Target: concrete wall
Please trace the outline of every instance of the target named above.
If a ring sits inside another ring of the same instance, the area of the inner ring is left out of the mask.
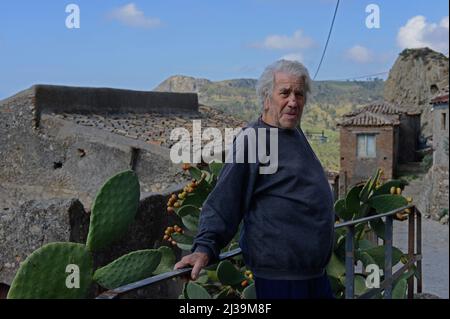
[[[394,141],[395,131],[393,126],[383,126],[381,127],[341,127],[340,132],[341,157],[340,160],[340,196],[343,194],[346,183],[348,191],[351,186],[365,180],[373,174],[377,168],[382,168],[384,172],[383,179],[392,179],[394,172]],[[357,133],[371,133],[376,134],[376,158],[357,158]]]
[[[114,113],[145,113],[151,111],[165,112],[180,111],[198,111],[198,98],[196,93],[178,93],[143,91],[137,91],[106,88],[98,88],[76,87],[45,85],[36,85],[32,87],[35,95],[35,104],[39,113],[93,113],[97,114]]]

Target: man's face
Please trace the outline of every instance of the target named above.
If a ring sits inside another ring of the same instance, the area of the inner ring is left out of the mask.
[[[305,102],[304,79],[287,73],[277,72],[275,75],[272,98],[268,97],[264,103],[264,110],[262,118],[264,122],[273,126],[286,129],[294,129],[300,122]]]

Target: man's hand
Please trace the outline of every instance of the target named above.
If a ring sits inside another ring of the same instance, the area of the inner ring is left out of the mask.
[[[197,279],[200,272],[202,268],[209,264],[209,258],[207,254],[205,253],[199,252],[195,252],[193,253],[183,257],[179,262],[175,264],[174,269],[178,269],[187,267],[188,266],[192,266],[193,268],[191,272],[191,277],[194,281]]]

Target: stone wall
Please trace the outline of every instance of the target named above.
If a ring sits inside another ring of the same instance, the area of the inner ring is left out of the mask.
[[[143,91],[137,91],[107,88],[70,87],[66,86],[44,85],[36,85],[32,87],[35,98],[35,104],[37,108],[37,113],[81,113],[102,114],[125,113],[129,112],[136,113],[147,113],[151,111],[165,112],[180,111],[198,111],[198,99],[197,94],[191,93],[178,93]]]
[[[434,165],[441,166],[448,166],[449,156],[448,158],[449,119],[448,104],[441,105],[435,105],[432,112],[433,114],[433,161]],[[448,147],[446,152],[445,147]],[[444,144],[447,143],[447,146]],[[444,122],[445,117],[445,124]]]
[[[0,270],[0,283],[10,285],[21,262],[36,249],[47,243],[59,241],[85,243],[89,226],[89,214],[77,199],[63,200],[53,200],[29,201],[15,209],[0,210]],[[166,203],[171,193],[182,190],[182,185],[177,185],[162,193],[150,194],[141,199],[135,220],[125,235],[106,249],[94,255],[94,267],[98,268],[107,264],[121,256],[135,250],[157,248],[165,244],[162,239],[166,226],[182,223],[176,215],[167,215],[166,210]],[[170,280],[155,286],[148,287],[130,295],[142,298],[177,298],[181,291],[182,285],[181,280]],[[181,258],[181,250],[174,248],[177,259]],[[100,291],[96,291],[91,297],[95,296]]]
[[[10,99],[3,101],[0,106],[0,208],[18,207],[23,202],[34,199],[67,198],[78,198],[88,209],[96,193],[104,182],[110,177],[123,170],[134,168],[140,180],[142,192],[154,192],[185,181],[187,176],[182,173],[178,165],[174,165],[170,159],[168,149],[153,145],[95,128],[82,126],[59,118],[55,116],[43,114],[38,128],[33,128],[34,90],[28,90]]]

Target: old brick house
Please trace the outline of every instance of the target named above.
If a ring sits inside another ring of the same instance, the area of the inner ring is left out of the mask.
[[[414,162],[418,160],[416,149],[417,149],[420,130],[420,113],[407,112],[390,103],[377,103],[367,105],[352,112],[345,114],[342,120],[338,125],[340,129],[340,187],[339,194],[344,194],[351,186],[369,178],[377,168],[382,168],[384,172],[384,179],[390,179],[394,177],[399,163]]]

